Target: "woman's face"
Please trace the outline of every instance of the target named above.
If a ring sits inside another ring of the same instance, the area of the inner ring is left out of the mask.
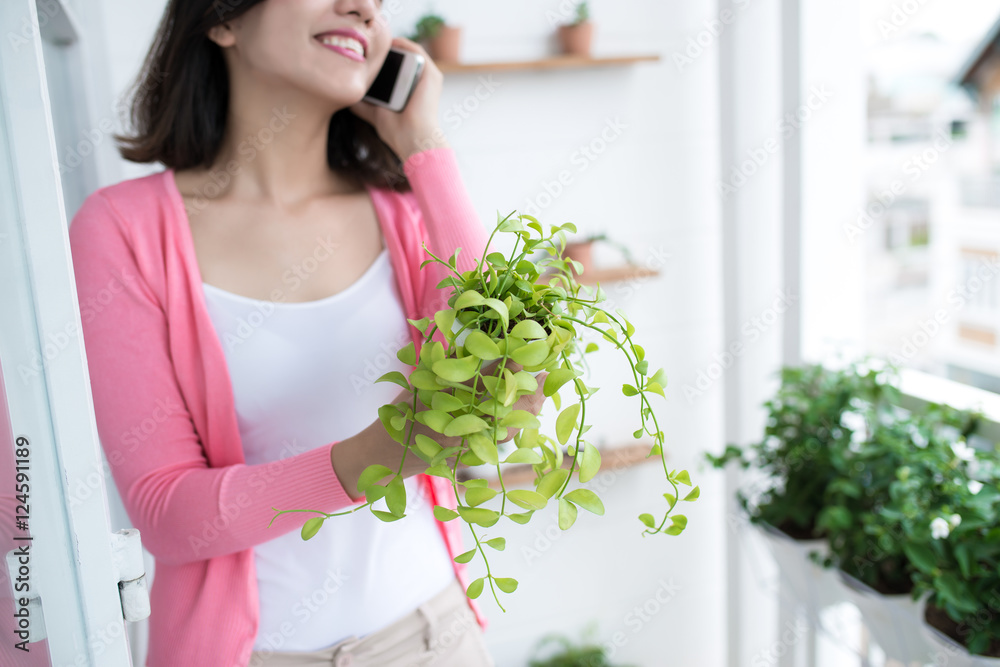
[[[229,23],[230,31],[221,26],[213,30],[212,38],[222,46],[232,46],[227,51],[230,67],[239,68],[244,73],[269,85],[296,88],[335,103],[338,109],[359,102],[370,87],[387,56],[392,38],[389,28],[380,15],[381,0],[265,0]]]

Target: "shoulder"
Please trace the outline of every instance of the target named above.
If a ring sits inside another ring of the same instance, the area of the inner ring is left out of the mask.
[[[89,232],[118,230],[127,233],[140,222],[148,222],[151,218],[162,217],[174,214],[176,208],[170,187],[168,171],[162,170],[145,176],[129,179],[97,189],[88,196],[73,217],[70,227],[71,233],[74,228],[87,228]]]

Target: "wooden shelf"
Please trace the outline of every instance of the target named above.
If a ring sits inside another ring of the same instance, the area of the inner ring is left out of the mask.
[[[630,279],[657,276],[659,275],[659,271],[638,266],[625,265],[620,267],[593,269],[585,272],[577,277],[577,281],[582,284],[594,285],[598,282],[603,284],[611,282],[625,281]]]
[[[638,55],[603,56],[592,57],[559,55],[547,57],[535,60],[523,61],[507,61],[463,63],[436,62],[438,68],[444,73],[465,73],[489,71],[546,70],[630,65],[641,62],[656,62],[662,59],[659,54],[640,54]]]
[[[618,282],[633,279],[651,277],[660,275],[660,271],[635,265],[624,265],[619,267],[594,268],[576,276],[577,282],[583,285],[596,285],[599,281],[602,285],[607,283]],[[539,282],[544,283],[556,272],[547,270],[540,277]]]
[[[639,442],[610,448],[600,448],[602,462],[600,471],[611,471],[629,468],[646,463],[662,461],[660,456],[646,457],[654,443],[643,443]],[[512,465],[504,469],[503,476],[506,488],[531,486],[536,474],[530,464],[523,465]],[[464,468],[458,472],[459,481],[464,481],[476,477],[469,468]],[[481,477],[488,480],[490,487],[499,490],[499,481],[495,475]],[[572,457],[564,457],[563,468],[569,468],[572,461]]]

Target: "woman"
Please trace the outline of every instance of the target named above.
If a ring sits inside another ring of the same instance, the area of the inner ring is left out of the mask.
[[[425,246],[440,258],[461,247],[458,270],[472,269],[487,240],[436,120],[443,75],[430,60],[404,112],[396,113],[361,102],[392,45],[427,56],[417,44],[389,35],[376,0],[170,0],[140,78],[132,109],[134,133],[121,139],[123,157],[138,162],[162,162],[167,170],[98,190],[85,201],[70,230],[99,434],[127,512],[156,561],[147,666],[327,665],[491,665],[480,634],[486,619],[464,593],[469,577],[452,558],[463,551],[457,522],[439,523],[430,512],[435,504],[456,507],[449,481],[420,474],[424,464],[411,455],[404,470],[410,505],[405,519],[383,524],[367,511],[330,519],[309,542],[299,536],[306,512],[275,515],[275,508],[344,511],[365,501],[356,486],[361,470],[377,462],[397,470],[403,451],[377,420],[378,406],[413,398],[373,379],[390,370],[409,371],[394,353],[420,334],[405,319],[418,319],[445,306],[448,293],[435,287],[444,275],[435,264],[420,270]],[[539,392],[520,398],[518,407],[537,414],[544,398]],[[417,430],[447,446],[460,443],[419,425]]]

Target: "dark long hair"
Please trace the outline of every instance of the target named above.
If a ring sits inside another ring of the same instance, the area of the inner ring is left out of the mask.
[[[133,134],[115,135],[121,155],[128,160],[140,163],[160,162],[176,170],[197,167],[211,168],[218,155],[224,136],[229,103],[229,75],[221,48],[206,36],[209,29],[241,15],[264,0],[169,0],[143,67],[131,90],[130,117]],[[330,168],[359,185],[366,184],[402,191],[410,189],[399,158],[378,136],[374,127],[345,108],[333,114],[330,121],[327,155]]]

